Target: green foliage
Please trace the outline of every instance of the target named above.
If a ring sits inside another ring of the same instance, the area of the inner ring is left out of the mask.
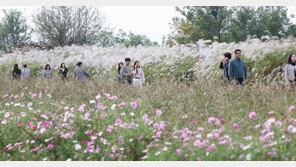
[[[182,8],[177,7],[176,11],[180,13],[183,17],[175,17],[173,20],[173,33],[169,35],[166,43],[173,46],[172,38],[181,44],[194,43],[199,39],[206,39],[217,40],[220,42],[234,42],[245,41],[248,36],[260,38],[267,35],[272,36],[276,36],[280,38],[289,36],[290,35],[295,35],[295,25],[291,23],[290,18],[287,13],[288,8],[280,6],[274,7],[264,6],[256,8],[254,7],[222,7],[214,6],[208,7],[186,6]]]
[[[2,23],[0,23],[0,50],[7,52],[16,46],[20,44],[28,42],[30,38],[29,28],[26,22],[26,20],[23,16],[21,12],[17,10],[8,10],[10,11],[3,10],[4,15],[5,15],[2,21]]]

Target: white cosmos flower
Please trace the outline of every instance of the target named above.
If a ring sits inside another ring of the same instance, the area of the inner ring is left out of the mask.
[[[250,161],[251,159],[251,153],[250,153],[246,155],[246,160]]]
[[[90,102],[88,103],[93,104],[97,102],[94,100],[90,100]]]
[[[116,106],[116,104],[114,104],[111,106],[111,110],[115,110]]]
[[[6,117],[4,118],[8,118],[10,115],[10,114],[8,111],[7,114],[6,112],[4,116]]]
[[[75,144],[75,149],[76,151],[81,149],[81,145],[79,144]]]

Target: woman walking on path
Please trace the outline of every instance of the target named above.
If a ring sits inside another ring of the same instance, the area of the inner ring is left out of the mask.
[[[52,75],[51,68],[49,64],[48,63],[45,67],[44,76],[44,78],[52,78]]]
[[[140,68],[140,64],[139,61],[135,61],[133,69],[133,84],[136,88],[136,86],[140,86],[141,90],[144,83],[145,85],[145,78],[143,70]]]
[[[12,75],[13,73],[13,78],[18,79],[22,78],[21,77],[21,71],[18,67],[18,64],[15,64],[14,67],[13,71]]]
[[[77,66],[74,71],[74,76],[76,80],[83,82],[85,81],[85,76],[90,77],[89,73],[84,69],[86,68],[83,68],[82,63],[83,62],[79,62],[78,61]]]
[[[124,64],[121,62],[118,64],[118,71],[117,80],[120,84],[121,83],[121,79],[120,72]]]
[[[291,53],[288,59],[288,63],[285,67],[285,77],[286,85],[288,86],[290,85],[294,85],[296,80],[296,56],[293,52],[292,55]]]
[[[60,66],[59,74],[61,77],[63,79],[67,77],[68,70],[65,65],[65,63],[62,63]]]

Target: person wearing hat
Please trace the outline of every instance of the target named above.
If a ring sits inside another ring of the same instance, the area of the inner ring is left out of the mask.
[[[79,81],[84,82],[85,80],[85,76],[90,77],[89,73],[88,73],[84,67],[82,66],[82,62],[78,62],[77,65],[77,66],[74,70],[74,78]]]

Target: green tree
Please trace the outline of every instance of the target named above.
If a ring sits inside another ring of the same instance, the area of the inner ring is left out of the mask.
[[[126,47],[132,46],[136,46],[140,45],[147,46],[158,45],[157,42],[153,42],[148,38],[144,35],[137,34],[130,32],[128,34],[122,30],[120,28],[119,32],[115,38],[115,43],[118,44],[122,44]]]
[[[182,8],[176,7],[176,11],[177,11],[182,14],[185,19],[188,23],[192,24],[192,27],[199,28],[202,35],[201,38],[210,39],[214,39],[214,37],[217,37],[219,42],[223,42],[222,34],[227,32],[227,30],[229,26],[229,20],[230,18],[232,13],[232,9],[227,7],[221,6],[187,6]],[[194,40],[190,40],[192,41],[196,41],[196,39]]]
[[[12,49],[19,44],[28,42],[30,39],[29,27],[26,22],[25,18],[20,11],[14,9],[12,10],[3,10],[4,16],[4,17],[0,26],[0,50],[7,52],[8,51]]]

